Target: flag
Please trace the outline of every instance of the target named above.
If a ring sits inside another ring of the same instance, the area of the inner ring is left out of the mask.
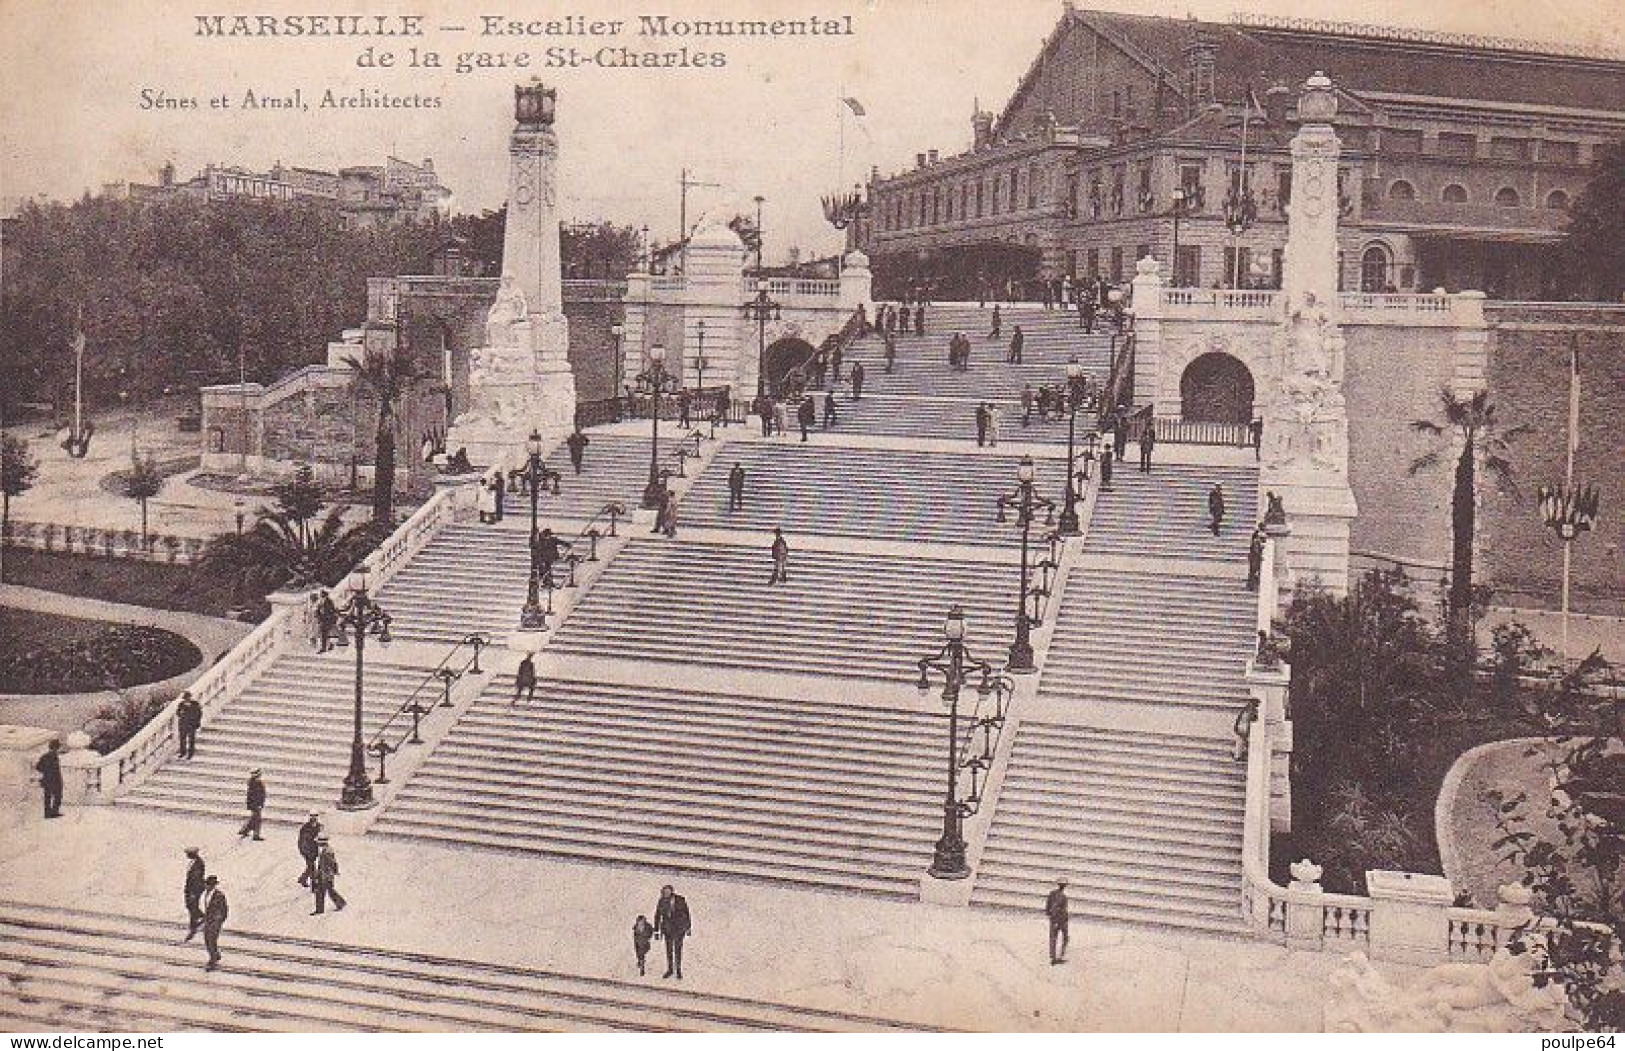
[[[862,117],[866,116],[866,110],[862,104],[856,99],[852,97],[843,97],[841,100],[852,112],[855,116]]]

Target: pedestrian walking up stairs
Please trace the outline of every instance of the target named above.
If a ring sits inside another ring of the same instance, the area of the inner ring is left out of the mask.
[[[143,1032],[707,1031],[881,1031],[929,1028],[866,1015],[695,992],[671,986],[488,963],[476,960],[260,933],[229,925],[223,941],[225,959],[220,970],[204,974],[202,947],[178,942],[176,923],[97,912],[0,902],[0,970],[9,994],[0,1001],[0,1027],[16,1031]]]
[[[682,503],[685,525],[768,531],[781,523],[805,534],[887,540],[1004,547],[1019,545],[1019,531],[997,519],[997,497],[1015,488],[1018,456],[850,447],[782,442],[735,443],[713,460]],[[1064,483],[1065,464],[1053,458],[1036,462],[1036,484],[1040,494],[1059,500]],[[747,485],[743,510],[729,511],[728,474],[736,463],[746,469]]]
[[[1041,908],[1047,891],[1065,877],[1073,914],[1111,921],[1135,922],[1224,933],[1240,933],[1241,850],[1245,767],[1232,761],[1227,742],[1207,738],[1027,721],[1019,725],[1010,763],[976,879],[972,903],[1028,909]]]
[[[897,554],[882,556],[796,548],[793,534],[788,584],[770,585],[769,536],[749,545],[637,537],[627,544],[553,635],[550,650],[589,657],[678,663],[783,673],[912,682],[918,657],[940,645],[943,612],[955,604],[980,611],[978,630],[987,634],[987,646],[1007,645],[1013,633],[1015,569],[1011,564]]]
[[[208,724],[199,737],[194,759],[171,758],[119,803],[201,817],[241,820],[245,815],[246,779],[251,768],[260,768],[267,788],[266,822],[301,823],[311,810],[328,810],[335,804],[349,763],[353,724],[355,662],[350,650],[325,653],[293,652],[284,655]],[[370,649],[365,671],[364,737],[369,739],[425,679],[431,669],[389,663],[387,648]]]
[[[1150,474],[1138,471],[1138,448],[1131,443],[1126,462],[1115,467],[1111,490],[1099,493],[1084,548],[1085,555],[1168,558],[1234,565],[1238,574],[1243,573],[1250,535],[1258,518],[1258,479],[1256,467],[1154,463]],[[1218,536],[1214,536],[1209,523],[1208,494],[1215,482],[1222,486],[1227,511]]]
[[[1074,567],[1056,619],[1035,705],[1038,714],[1021,722],[978,872],[974,903],[1037,909],[1057,878],[1068,878],[1074,910],[1088,916],[1220,932],[1240,933],[1241,857],[1245,767],[1233,761],[1228,724],[1248,699],[1243,670],[1252,651],[1257,596],[1244,587],[1246,540],[1257,508],[1254,469],[1161,465],[1150,474],[1122,471],[1111,493],[1098,494],[1079,565]],[[1206,524],[1206,490],[1213,481],[1222,481],[1234,517],[1216,542]]]
[[[514,700],[513,679],[494,682],[394,801],[375,833],[536,853],[567,859],[772,880],[825,889],[912,897],[941,824],[939,760],[945,728],[939,715],[862,706],[835,698],[769,698],[678,686],[654,687],[544,679],[531,699]]]

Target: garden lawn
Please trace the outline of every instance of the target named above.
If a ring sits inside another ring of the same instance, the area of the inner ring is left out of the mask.
[[[201,664],[203,655],[196,645],[178,634],[149,626],[110,623],[0,607],[0,694],[79,693],[158,682],[185,673]]]
[[[10,548],[5,555],[5,582],[66,594],[95,598],[113,602],[222,617],[228,617],[237,600],[230,579],[187,565]],[[257,608],[255,620],[269,611],[261,596],[248,597]]]

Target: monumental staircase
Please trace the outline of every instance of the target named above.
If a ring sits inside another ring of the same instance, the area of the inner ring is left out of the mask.
[[[1107,336],[1078,334],[1075,315],[1015,308],[1004,319],[1027,332],[1026,365],[1010,367],[985,335],[987,311],[941,306],[931,309],[929,337],[902,339],[897,372],[885,374],[872,337],[850,352],[870,370],[861,403],[839,386],[841,421],[804,444],[793,435],[763,440],[754,427],[722,429],[697,468],[674,480],[682,503],[677,537],[653,535],[646,513],[622,520],[550,624],[536,696],[513,703],[512,657],[499,669],[384,801],[370,835],[901,897],[916,893],[940,823],[945,719],[937,696],[916,697],[917,660],[941,647],[944,614],[955,604],[969,611],[976,652],[1001,657],[1013,636],[1018,574],[1017,528],[995,514],[996,497],[1015,488],[1016,452],[976,446],[969,413],[978,398],[1006,398],[1004,440],[1022,429],[1015,400],[1029,377],[1059,384],[1074,354],[1097,379],[1105,375]],[[1252,598],[1243,587],[1246,538],[1257,511],[1256,470],[1240,453],[1182,458],[1163,446],[1151,474],[1119,468],[1111,490],[1090,498],[1085,540],[1065,551],[1038,643],[1039,677],[1021,688],[983,808],[973,903],[1036,910],[1056,877],[1068,877],[1079,915],[1224,932],[1238,930],[1241,771],[1230,757],[1229,723],[1245,698],[1241,674],[1251,648]],[[353,664],[345,655],[286,654],[205,728],[197,760],[169,762],[128,798],[133,805],[237,816],[248,767],[265,769],[275,821],[328,807],[345,766]],[[377,591],[409,653],[438,653],[474,632],[509,633],[526,592],[528,504],[521,494],[494,525],[463,519],[442,527]],[[576,542],[608,503],[635,509],[648,473],[649,440],[626,424],[593,429],[582,475],[556,450],[562,492],[541,497],[540,521]],[[367,667],[369,732],[429,670],[382,654]],[[1040,493],[1059,502],[1065,463],[1051,422],[1046,443],[1032,444]],[[963,326],[976,343],[969,376],[946,369],[944,333]],[[768,585],[772,527],[783,526],[791,547],[789,583]],[[1207,490],[1219,481],[1231,510],[1217,539],[1207,527]],[[748,472],[744,509],[728,510],[726,473],[737,462]],[[966,413],[964,428],[943,434],[944,406]],[[1042,519],[1033,529],[1034,559],[1048,550]]]
[[[225,966],[207,976],[201,971],[202,948],[177,939],[175,921],[0,901],[0,972],[9,994],[0,1001],[0,1028],[16,1031],[121,1032],[632,1032],[913,1031],[921,1026],[859,1014],[699,992],[645,981],[586,976],[417,952],[395,951],[322,939],[269,934],[245,928],[234,915],[227,934]]]

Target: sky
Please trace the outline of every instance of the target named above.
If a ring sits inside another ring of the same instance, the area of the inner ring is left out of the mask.
[[[948,155],[967,147],[974,102],[1001,109],[1063,11],[1059,0],[607,0],[357,0],[176,3],[166,0],[0,0],[0,200],[38,195],[67,200],[114,180],[154,181],[166,159],[187,179],[209,162],[266,169],[276,162],[318,168],[432,158],[459,212],[495,208],[504,198],[513,85],[537,76],[558,89],[561,220],[606,219],[649,227],[660,240],[677,233],[679,172],[713,186],[690,190],[690,218],[751,213],[760,194],[770,262],[793,244],[814,255],[838,249],[841,237],[822,220],[818,196],[860,180],[874,163],[885,173],[909,167],[915,153],[935,148]],[[1285,15],[1552,41],[1625,51],[1625,0],[1145,0],[1080,0],[1080,7],[1224,20],[1234,12]],[[618,37],[595,40],[480,36],[480,17],[628,19],[645,14],[685,19],[852,17],[855,35],[770,40]],[[420,39],[204,38],[195,33],[196,14],[339,14],[423,15],[429,35]],[[459,75],[451,65],[464,52],[528,52],[538,61],[548,47],[573,44],[589,53],[601,45],[726,52],[722,69],[477,69]],[[440,98],[438,110],[321,110],[314,103],[328,87],[343,96],[362,88]],[[310,112],[237,109],[244,91],[286,95],[301,88]],[[197,100],[196,109],[141,109],[142,90]],[[355,61],[368,45],[399,53],[395,69],[361,69]],[[444,68],[404,68],[412,45],[441,54]],[[859,99],[868,116],[840,118],[842,94]],[[224,93],[234,108],[214,111],[207,100]]]

